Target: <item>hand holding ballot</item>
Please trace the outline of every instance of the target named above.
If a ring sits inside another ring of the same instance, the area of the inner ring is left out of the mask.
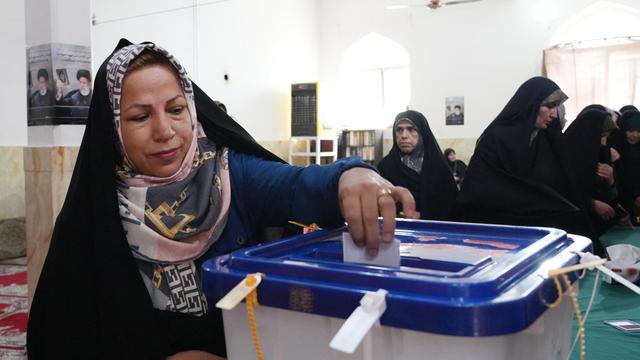
[[[341,212],[347,224],[354,243],[359,246],[365,246],[368,255],[373,257],[377,254],[381,238],[383,242],[388,243],[393,241],[395,228],[396,202],[401,203],[406,218],[419,218],[419,214],[415,210],[415,200],[409,191],[402,187],[394,186],[374,171],[366,168],[352,168],[341,175],[339,182],[338,196]],[[382,216],[382,233],[380,230],[378,216]]]

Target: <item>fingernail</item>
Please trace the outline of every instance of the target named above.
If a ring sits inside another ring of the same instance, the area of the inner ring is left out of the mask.
[[[378,249],[368,249],[367,252],[370,257],[375,257],[377,254],[378,253]]]
[[[393,235],[389,233],[385,233],[387,234],[383,234],[383,241],[388,243],[389,242],[393,241]]]

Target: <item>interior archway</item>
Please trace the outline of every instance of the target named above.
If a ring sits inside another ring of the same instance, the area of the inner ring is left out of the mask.
[[[341,121],[342,128],[355,129],[379,129],[389,125],[392,121],[394,114],[405,109],[410,99],[410,57],[405,48],[397,42],[377,33],[369,33],[353,43],[345,50],[340,63]]]

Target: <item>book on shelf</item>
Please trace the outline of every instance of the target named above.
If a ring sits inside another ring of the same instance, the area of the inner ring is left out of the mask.
[[[375,164],[381,160],[382,156],[382,130],[343,130],[339,145],[338,157],[360,156],[365,161]]]

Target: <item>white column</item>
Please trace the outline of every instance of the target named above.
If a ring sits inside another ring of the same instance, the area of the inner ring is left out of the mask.
[[[24,127],[27,137],[24,152],[26,221],[29,299],[31,300],[45,258],[48,251],[54,224],[63,203],[77,155],[77,148],[81,141],[85,125],[31,126],[27,127],[26,90],[26,48],[43,44],[56,43],[91,46],[90,25],[91,20],[90,1],[84,0],[23,0],[25,15],[24,27],[26,35],[22,45],[21,65],[24,66],[23,77],[19,83],[23,86],[19,103],[24,104],[20,120]]]

